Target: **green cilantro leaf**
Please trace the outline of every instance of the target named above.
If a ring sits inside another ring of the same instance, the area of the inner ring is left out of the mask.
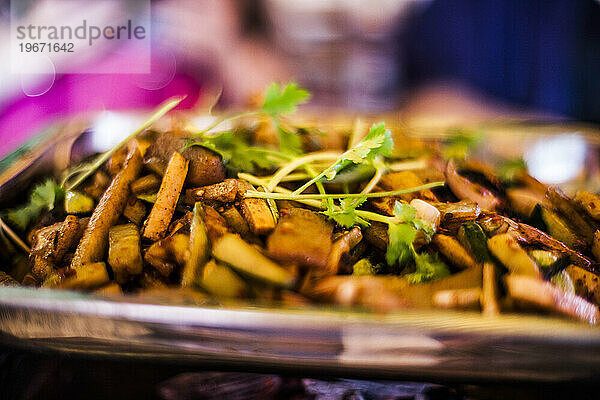
[[[403,264],[411,261],[414,255],[414,251],[413,242],[416,236],[416,228],[408,224],[401,223],[399,224],[388,224],[388,232],[389,242],[386,253],[386,262],[391,266],[397,263]]]
[[[356,209],[366,201],[366,197],[361,197],[357,199],[340,199],[340,207],[335,207],[332,202],[328,203],[324,201],[324,203],[327,207],[327,210],[322,212],[324,214],[335,221],[338,224],[347,228],[358,225],[363,226],[370,226],[369,222],[362,218],[356,213]]]
[[[415,263],[416,269],[414,273],[406,275],[406,279],[413,284],[426,282],[435,280],[449,276],[450,272],[447,266],[438,258],[437,254],[423,253],[415,255]]]
[[[276,117],[281,114],[286,114],[295,112],[298,105],[306,102],[310,97],[309,92],[301,88],[300,89],[296,83],[288,83],[282,90],[279,84],[273,82],[267,89],[265,93],[265,99],[260,111],[272,117]]]
[[[270,169],[278,164],[273,158],[267,155],[268,150],[257,147],[249,146],[240,136],[232,132],[225,132],[215,136],[204,137],[200,142],[190,142],[186,147],[197,145],[210,149],[220,155],[228,168],[238,171],[254,172],[258,168]]]
[[[321,181],[324,177],[331,181],[339,172],[354,164],[360,164],[366,161],[371,161],[378,156],[388,156],[392,154],[393,142],[391,132],[386,128],[383,122],[378,124],[374,124],[366,137],[350,149],[345,152],[331,165],[314,178],[309,181],[296,190],[293,194],[299,194],[311,185],[318,181]]]
[[[7,219],[14,225],[21,230],[25,230],[34,220],[38,218],[43,211],[54,209],[55,205],[64,195],[64,190],[53,180],[50,179],[35,187],[30,195],[29,202],[25,205],[15,209],[8,210],[7,214]]]
[[[301,137],[297,134],[286,129],[281,126],[278,126],[279,137],[280,141],[280,150],[285,154],[296,156],[302,154],[302,144]]]
[[[352,276],[371,276],[379,274],[383,270],[383,266],[381,264],[377,264],[373,265],[371,261],[367,258],[363,258],[354,264]]]

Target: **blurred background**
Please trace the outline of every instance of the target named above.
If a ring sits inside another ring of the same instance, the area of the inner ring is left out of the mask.
[[[187,94],[181,108],[194,108],[222,89],[221,107],[242,107],[254,93],[262,91],[269,82],[296,80],[314,93],[313,107],[343,109],[358,113],[390,111],[454,120],[506,116],[551,116],[600,123],[600,2],[592,0],[480,0],[152,0],[151,5],[151,72],[142,74],[106,74],[94,72],[107,65],[129,65],[136,62],[136,48],[119,51],[106,47],[87,54],[79,52],[64,61],[81,65],[81,73],[57,74],[51,68],[47,74],[13,74],[7,64],[10,41],[2,40],[0,45],[0,117],[0,156],[4,155],[54,120],[83,112],[151,108],[172,95]],[[80,8],[57,9],[44,0],[19,0],[20,12],[38,15],[60,12],[66,21],[78,22]],[[109,18],[136,1],[100,0],[93,3]],[[0,36],[9,35],[10,1],[0,0]],[[85,9],[92,3],[82,0],[78,6]]]

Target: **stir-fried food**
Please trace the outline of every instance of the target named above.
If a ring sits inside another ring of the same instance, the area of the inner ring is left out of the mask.
[[[335,129],[329,131],[297,125],[287,115],[308,98],[308,93],[294,84],[283,87],[272,85],[265,94],[263,105],[242,114],[222,117],[200,132],[178,122],[171,131],[157,132],[148,123],[110,151],[66,171],[60,184],[52,178],[34,188],[28,203],[4,212],[1,238],[9,254],[27,249],[27,260],[0,274],[0,285],[20,285],[93,291],[99,294],[129,294],[157,288],[185,288],[218,299],[243,299],[299,306],[320,303],[369,308],[386,312],[410,308],[430,308],[480,310],[486,316],[521,311],[559,314],[597,324],[600,320],[600,286],[596,266],[600,260],[600,196],[582,191],[572,198],[530,177],[521,163],[512,163],[510,171],[470,156],[467,145],[479,142],[463,131],[458,139],[423,142],[389,130],[383,122],[373,124],[368,131]],[[176,102],[151,117],[152,122]]]

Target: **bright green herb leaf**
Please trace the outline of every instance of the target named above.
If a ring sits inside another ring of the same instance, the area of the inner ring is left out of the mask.
[[[25,205],[18,208],[7,211],[7,219],[19,229],[24,230],[35,220],[40,216],[42,212],[54,209],[56,203],[61,200],[64,195],[64,191],[54,180],[50,179],[41,184],[36,186],[33,190],[30,196],[29,202]]]
[[[389,224],[388,229],[389,242],[386,253],[386,262],[391,266],[397,263],[404,264],[412,260],[414,253],[413,242],[416,236],[416,230],[412,225],[401,223],[399,224]]]
[[[383,266],[379,264],[373,265],[371,261],[367,258],[363,258],[354,264],[352,276],[371,276],[379,274],[383,270]]]
[[[272,83],[267,89],[265,93],[265,99],[260,111],[272,117],[276,117],[281,114],[286,114],[295,112],[298,105],[306,102],[310,97],[309,92],[301,88],[300,89],[296,83],[289,83],[282,89],[278,83]]]
[[[518,173],[527,171],[527,166],[525,160],[521,158],[516,158],[518,159],[508,160],[502,163],[498,168],[498,174],[501,180],[509,182],[512,181]]]
[[[349,228],[356,225],[363,226],[368,226],[369,222],[357,215],[356,209],[366,201],[366,197],[362,197],[357,199],[340,199],[340,207],[335,207],[332,202],[328,203],[324,201],[324,203],[327,207],[327,210],[322,212],[324,214],[335,221],[338,224],[344,227]]]
[[[447,266],[438,258],[437,254],[424,253],[415,255],[415,263],[416,269],[414,273],[406,275],[406,279],[413,284],[426,282],[435,280],[449,276],[450,272]]]
[[[301,137],[297,134],[282,127],[278,126],[279,137],[280,141],[280,150],[284,153],[289,155],[296,156],[302,154],[302,144]]]

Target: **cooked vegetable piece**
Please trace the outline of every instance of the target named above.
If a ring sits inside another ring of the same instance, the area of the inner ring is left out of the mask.
[[[235,201],[238,193],[238,180],[232,179],[227,179],[222,182],[194,189],[188,189],[185,194],[184,202],[188,204],[193,204],[198,201],[229,203]]]
[[[576,293],[574,284],[570,276],[566,270],[562,270],[556,274],[550,279],[551,283],[552,283],[562,290],[568,293]],[[576,294],[580,295],[579,293]]]
[[[254,247],[246,242],[237,235],[233,234],[226,234],[217,240],[213,245],[212,253],[215,258],[230,265],[237,271],[265,282],[282,287],[290,287],[294,284],[295,278],[290,272],[275,263],[266,257]]]
[[[122,289],[120,285],[114,282],[113,282],[94,290],[94,293],[99,295],[106,296],[122,295],[123,293]]]
[[[106,165],[108,171],[110,175],[115,175],[120,172],[124,165],[127,157],[127,148],[128,147],[124,146],[120,148],[111,156]]]
[[[475,202],[468,200],[464,200],[457,203],[430,203],[440,211],[441,215],[441,226],[450,230],[457,229],[464,222],[475,220],[480,216],[481,212],[479,205]]]
[[[505,265],[512,274],[529,276],[541,279],[541,274],[537,265],[529,256],[526,251],[522,249],[513,236],[509,234],[500,234],[493,237],[488,240],[488,247],[491,253],[501,262]]]
[[[526,188],[511,188],[506,190],[506,195],[511,209],[515,211],[519,216],[527,218],[531,215],[535,206],[539,204],[543,207],[549,207],[549,202],[544,195]]]
[[[146,251],[144,255],[144,260],[158,271],[162,276],[167,277],[171,274],[177,265],[184,265],[187,259],[188,259],[189,235],[185,234],[175,234],[152,244]]]
[[[445,172],[446,182],[452,191],[459,199],[463,200],[467,199],[475,202],[483,209],[493,211],[500,205],[499,199],[489,190],[478,184],[476,184],[458,174],[454,161],[450,161],[448,164]]]
[[[0,286],[19,286],[19,283],[11,276],[3,271],[0,270]]]
[[[111,267],[115,275],[115,280],[119,283],[125,283],[132,276],[140,274],[143,267],[140,244],[140,238],[137,225],[130,223],[129,224],[117,225],[110,228],[109,233],[109,246],[108,263]]]
[[[65,202],[64,207],[66,212],[70,214],[76,214],[87,213],[91,212],[94,208],[94,200],[90,197],[86,195],[79,192],[73,191],[68,191],[65,195]]]
[[[185,264],[182,275],[181,287],[192,287],[199,283],[204,266],[210,257],[210,244],[206,227],[203,220],[204,211],[201,203],[197,202],[194,207],[192,222],[190,232],[189,250],[190,254]]]
[[[53,263],[46,258],[41,256],[35,256],[33,260],[32,271],[33,276],[39,281],[42,281],[48,278],[54,271],[54,267]]]
[[[246,220],[252,232],[257,235],[262,235],[270,233],[275,227],[275,221],[272,213],[265,199],[251,198],[245,198],[244,193],[249,190],[254,190],[254,187],[249,183],[240,180],[238,183],[238,188],[240,196],[242,199],[240,203],[242,214]]]
[[[552,276],[556,274],[565,268],[569,265],[569,258],[566,254],[553,251],[536,249],[529,251],[530,257],[535,261],[540,268],[545,278],[548,279]]]
[[[189,169],[186,178],[186,183],[190,186],[195,187],[209,185],[223,181],[225,177],[225,169],[221,157],[212,151],[200,146],[195,146],[189,147],[182,151],[186,144],[186,141],[184,137],[175,133],[168,132],[158,134],[157,138],[148,149],[145,155],[144,159],[147,165],[152,163],[156,165],[162,163],[166,165],[173,153],[181,151],[181,155],[189,161]],[[159,168],[157,174],[163,175]]]
[[[441,290],[434,293],[433,298],[433,302],[436,307],[446,309],[460,309],[479,308],[482,292],[480,288],[471,288],[467,289],[461,289]]]
[[[205,264],[200,274],[198,282],[203,289],[212,294],[220,297],[229,298],[242,298],[246,296],[249,290],[245,281],[236,274],[228,267],[212,260]]]
[[[136,195],[148,193],[155,193],[158,189],[160,187],[161,181],[155,174],[149,174],[144,176],[143,176],[134,181],[131,185],[131,189],[132,193]]]
[[[386,174],[381,179],[378,184],[383,191],[393,191],[407,189],[423,185],[425,183],[412,171],[400,171]],[[399,199],[409,202],[414,199],[419,199],[433,201],[437,201],[436,197],[430,189],[404,194],[398,196]]]
[[[596,261],[600,261],[600,231],[595,231],[594,236],[592,243],[591,250],[593,255],[596,260]]]
[[[588,221],[576,207],[576,203],[567,198],[567,197],[555,188],[550,187],[547,192],[547,196],[554,208],[565,216],[565,220],[576,234],[580,235],[589,243],[591,243],[596,229]]]
[[[470,252],[478,262],[491,262],[491,256],[487,247],[487,237],[480,225],[474,222],[468,222],[463,224],[462,224],[457,233],[457,238],[461,245]]]
[[[351,230],[344,234],[332,244],[325,270],[325,275],[334,275],[340,272],[340,264],[344,256],[347,256],[352,249],[362,240],[362,235],[360,227],[353,227]]]
[[[575,265],[569,265],[565,271],[570,277],[574,285],[575,291],[576,294],[581,296],[598,305],[600,305],[600,276]]]
[[[145,271],[137,277],[136,281],[146,292],[142,292],[149,296],[151,296],[150,291],[152,289],[164,289],[168,288],[168,283],[167,279],[156,271]]]
[[[94,199],[99,200],[102,196],[105,191],[108,187],[111,181],[108,175],[101,171],[97,171],[92,177],[90,183],[83,188],[83,192]]]
[[[483,264],[482,279],[481,302],[482,311],[485,316],[493,316],[499,314],[500,308],[498,304],[498,287],[496,267],[492,262],[486,262]]]
[[[514,299],[546,310],[553,311],[585,321],[593,325],[597,325],[600,321],[600,312],[597,306],[574,294],[565,292],[556,286],[548,282],[539,280],[533,277],[520,275],[511,274],[505,277],[508,294]]]
[[[574,200],[581,208],[587,212],[587,214],[595,220],[600,222],[600,198],[595,194],[585,191],[578,191],[576,195]]]
[[[380,264],[375,265],[367,258],[363,258],[357,262],[353,265],[353,269],[352,276],[371,276],[376,275],[380,272],[382,268]]]
[[[538,204],[534,208],[530,216],[530,220],[534,226],[547,232],[556,239],[564,243],[569,247],[575,249],[584,247],[585,243],[574,233],[564,220],[556,213]]]
[[[92,263],[80,265],[77,269],[71,268],[56,272],[49,276],[44,282],[42,286],[45,287],[54,287],[68,289],[91,289],[96,288],[108,283],[110,279],[107,272],[105,262],[98,262],[96,263]]]
[[[24,286],[29,286],[33,287],[38,286],[39,282],[39,280],[31,273],[27,273],[24,277],[21,283]]]
[[[210,241],[213,242],[223,235],[229,232],[229,228],[225,219],[212,207],[204,204],[203,209],[203,216],[204,224],[206,228]]]
[[[295,208],[282,215],[274,231],[267,239],[267,253],[274,259],[283,263],[301,265],[309,267],[315,267],[323,269],[327,267],[328,259],[332,245],[331,237],[333,230],[333,225],[322,216],[306,209]]]
[[[183,186],[188,169],[188,161],[182,156],[178,152],[174,152],[168,165],[159,190],[156,201],[145,223],[142,236],[147,239],[155,241],[164,237],[176,207],[179,196]]]
[[[125,207],[123,212],[123,216],[136,225],[140,225],[142,221],[146,214],[146,207],[143,201],[138,199],[134,197],[130,197]]]
[[[126,204],[129,194],[129,186],[137,176],[141,168],[141,155],[136,147],[132,147],[128,154],[127,159],[123,168],[114,178],[109,187],[100,200],[90,219],[82,238],[77,248],[71,264],[71,268],[77,268],[82,265],[96,262],[102,260],[105,254],[108,238],[108,233],[111,226],[115,224],[122,212]]]
[[[432,239],[432,243],[437,249],[452,265],[461,270],[464,269],[476,267],[478,263],[461,245],[457,240],[450,236],[439,234],[435,234]]]
[[[439,227],[441,219],[441,213],[437,208],[430,204],[420,199],[414,199],[410,202],[410,206],[416,210],[416,217],[431,223],[435,231]]]
[[[256,242],[257,238],[251,232],[247,222],[246,221],[237,209],[237,208],[233,206],[228,208],[227,208],[222,212],[220,214],[225,220],[227,224],[231,229],[235,233],[239,233],[241,237],[248,241],[252,242]]]

